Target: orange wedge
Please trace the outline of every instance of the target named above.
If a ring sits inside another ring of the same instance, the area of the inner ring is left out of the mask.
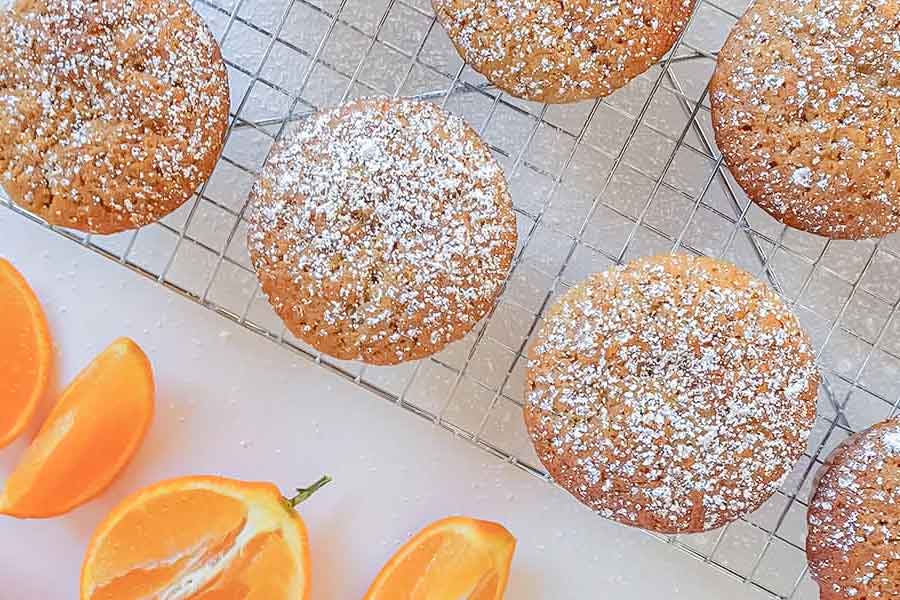
[[[366,600],[502,600],[517,540],[505,528],[498,524],[461,517],[452,517],[435,523],[427,527],[403,546],[385,566],[367,593]]]
[[[176,479],[156,484],[131,496],[115,509],[97,529],[89,546],[82,569],[81,600],[132,600],[148,598],[176,598],[180,600],[302,600],[308,598],[310,583],[310,559],[306,528],[295,507],[331,480],[326,477],[287,501],[273,484],[244,482],[217,477],[200,476]]]
[[[154,404],[154,386],[151,365],[143,351],[131,340],[122,338],[116,341],[97,357],[67,388],[7,482],[0,498],[0,513],[26,518],[44,518],[63,514],[95,497],[107,487],[124,467],[138,448],[152,419]]]
[[[0,448],[7,445],[20,435],[33,416],[39,401],[48,388],[52,367],[52,345],[45,316],[37,298],[22,275],[7,261],[0,257]]]

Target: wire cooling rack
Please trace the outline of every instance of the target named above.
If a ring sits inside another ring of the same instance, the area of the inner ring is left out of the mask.
[[[817,347],[825,380],[819,403],[820,416],[803,459],[772,500],[750,517],[710,534],[656,537],[758,589],[764,598],[815,599],[819,595],[807,572],[804,552],[805,514],[812,476],[826,455],[850,434],[896,412],[900,398],[900,236],[867,242],[829,241],[783,227],[752,205],[730,177],[714,144],[706,92],[717,52],[748,0],[700,0],[681,41],[662,62],[606,100],[550,107],[521,101],[502,94],[462,63],[433,16],[429,0],[194,0],[194,7],[204,16],[222,45],[232,85],[231,119],[225,151],[210,181],[179,211],[144,229],[103,238],[60,229],[55,231],[356,382],[363,387],[539,477],[547,479],[533,451],[521,418],[526,350],[553,298],[587,275],[640,256],[678,251],[725,258],[768,280],[795,311]],[[322,356],[286,332],[258,289],[245,246],[245,202],[254,177],[276,139],[295,121],[311,112],[356,97],[376,94],[427,97],[466,118],[485,138],[510,179],[521,239],[509,282],[495,310],[470,336],[429,360],[390,368],[367,367]],[[13,206],[0,194],[1,203],[29,218],[40,221]]]

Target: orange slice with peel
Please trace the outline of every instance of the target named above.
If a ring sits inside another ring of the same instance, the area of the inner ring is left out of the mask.
[[[146,598],[169,598],[182,600],[305,600],[310,590],[310,560],[306,528],[295,507],[331,480],[325,477],[287,501],[273,484],[244,482],[218,477],[197,476],[175,479],[159,483],[136,493],[115,509],[97,529],[89,546],[82,569],[81,600],[134,600]]]
[[[150,362],[137,344],[128,339],[122,338],[114,342],[77,376],[64,392],[7,482],[0,497],[0,513],[25,518],[45,518],[63,514],[95,497],[111,483],[137,450],[151,422],[154,408],[154,383]]]
[[[6,446],[21,434],[33,416],[39,401],[46,391],[49,384],[53,360],[52,344],[45,316],[39,301],[23,276],[7,261],[0,257],[0,448]]]
[[[403,546],[385,566],[368,591],[365,600],[501,600],[507,584],[510,566],[517,540],[499,524],[462,517],[452,517],[429,525]]]

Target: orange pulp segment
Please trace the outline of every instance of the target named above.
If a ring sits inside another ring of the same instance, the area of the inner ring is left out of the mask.
[[[123,338],[114,342],[80,373],[64,392],[7,482],[0,498],[0,513],[26,518],[45,518],[63,514],[95,497],[107,487],[135,453],[151,422],[154,408],[154,385],[151,365],[143,351],[131,340]]]
[[[0,448],[9,444],[24,430],[33,416],[40,399],[46,391],[49,384],[53,360],[51,339],[45,316],[37,297],[21,274],[7,261],[0,257]]]
[[[501,600],[503,596],[516,543],[515,538],[503,527],[497,524],[463,517],[452,517],[435,523],[427,527],[403,546],[385,566],[367,593],[366,600]]]
[[[96,531],[87,552],[82,571],[81,600],[127,600],[159,597],[198,600],[302,600],[308,597],[310,569],[307,532],[303,522],[293,508],[283,500],[277,488],[270,484],[241,482],[218,477],[186,477],[156,484],[131,496],[109,515]]]

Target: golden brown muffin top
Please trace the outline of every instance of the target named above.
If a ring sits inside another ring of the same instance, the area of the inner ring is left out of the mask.
[[[677,255],[645,259],[594,276],[565,294],[548,315],[531,352],[525,414],[539,456],[557,482],[609,519],[662,532],[696,532],[718,528],[757,508],[773,494],[801,455],[815,418],[818,376],[808,338],[781,299],[763,283],[732,265],[711,259]]]
[[[211,172],[222,145],[229,109],[227,74],[217,44],[200,17],[185,0],[17,0],[9,10],[0,11],[0,181],[16,202],[56,224],[104,234],[150,223],[178,207]]]
[[[900,4],[892,0],[757,0],[738,22],[719,55],[718,67],[710,87],[717,142],[737,180],[755,202],[782,222],[802,230],[834,238],[854,239],[879,237],[900,229],[900,31]]]
[[[808,515],[809,530],[807,549],[811,573],[820,585],[823,599],[884,599],[900,598],[900,419],[895,418],[881,423],[848,439],[830,457],[820,476],[810,504]]]
[[[271,302],[296,334],[321,349],[342,358],[359,358],[378,363],[410,360],[431,354],[471,329],[489,310],[506,281],[516,243],[516,223],[503,172],[477,134],[460,119],[425,101],[375,99],[358,101],[306,118],[272,153],[251,196],[249,245],[252,258]]]
[[[491,0],[433,0],[435,13],[464,59],[492,82],[515,96],[534,101],[561,103],[606,96],[646,70],[672,47],[686,24],[694,5],[694,0]]]

